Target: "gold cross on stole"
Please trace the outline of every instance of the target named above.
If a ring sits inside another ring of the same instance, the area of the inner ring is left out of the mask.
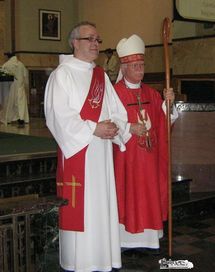
[[[77,182],[76,183],[76,179],[73,175],[72,178],[72,184],[71,182],[72,190],[72,207],[75,208],[76,200],[76,193],[75,195],[76,191],[76,186],[81,186],[81,184]]]
[[[79,186],[80,188],[81,184],[81,183],[76,182],[76,180],[75,176],[72,175],[72,182],[59,182],[58,181],[57,186],[64,186],[62,185],[72,186],[72,207],[75,208],[76,204],[76,187]]]

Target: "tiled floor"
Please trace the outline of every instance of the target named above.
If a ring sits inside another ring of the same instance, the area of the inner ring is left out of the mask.
[[[161,245],[160,254],[158,254],[151,252],[138,251],[124,252],[122,256],[123,264],[122,272],[131,272],[135,271],[150,272],[160,271],[160,267],[159,260],[165,258],[167,260],[171,259],[172,261],[183,260],[187,260],[193,263],[193,267],[190,271],[206,272],[210,272],[215,271],[215,213],[210,215],[205,218],[198,218],[185,221],[182,223],[173,224],[173,232],[172,255],[173,256],[169,257],[168,252],[168,246],[167,233],[161,241]],[[180,269],[170,269],[170,271],[176,271]]]
[[[122,252],[122,267],[118,272],[157,272],[162,271],[160,265],[159,260],[165,258],[168,262],[172,261],[187,260],[193,264],[191,271],[200,272],[215,272],[215,210],[214,212],[203,217],[199,217],[181,222],[173,222],[173,231],[172,256],[170,257],[168,253],[169,250],[168,235],[165,229],[165,236],[161,240],[160,247],[160,251],[155,251],[136,249]],[[57,249],[42,256],[41,261],[44,265],[41,272],[63,272],[59,267],[58,258],[58,251]],[[181,271],[181,269],[166,269],[169,271]]]

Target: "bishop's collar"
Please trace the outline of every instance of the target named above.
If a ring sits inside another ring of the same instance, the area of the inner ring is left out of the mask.
[[[135,84],[133,83],[131,83],[125,79],[125,76],[123,79],[126,87],[130,89],[139,89],[141,86],[141,80],[140,82]]]

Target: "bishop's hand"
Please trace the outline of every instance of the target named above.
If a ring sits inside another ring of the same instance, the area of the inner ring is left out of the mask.
[[[130,129],[130,133],[138,136],[143,136],[146,132],[147,130],[144,122],[141,123],[139,122],[135,123],[131,123]]]
[[[172,106],[174,102],[175,98],[175,96],[174,92],[172,88],[168,88],[170,89],[164,89],[163,91],[163,95],[165,100],[169,100],[170,101],[170,105]]]

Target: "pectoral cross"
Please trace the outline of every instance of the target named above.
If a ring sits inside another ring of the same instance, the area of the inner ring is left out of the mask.
[[[147,150],[150,151],[152,147],[152,144],[151,139],[149,133],[149,132],[147,129],[146,131],[144,139],[145,138],[144,140],[142,136],[139,136],[138,142],[141,147],[146,147]],[[146,122],[147,121],[143,118],[142,111],[143,113],[143,109],[142,105],[144,104],[148,104],[151,102],[147,101],[141,102],[140,95],[141,94],[136,94],[137,102],[138,103],[127,104],[127,106],[129,106],[138,105],[139,109],[139,118],[140,122],[145,124]]]
[[[139,138],[139,142],[140,146],[143,145],[145,145],[147,150],[151,150],[152,146],[151,140],[150,137],[149,132],[150,131],[146,130],[146,135],[145,133],[146,140],[145,138],[145,143],[142,143],[141,138],[140,136]],[[143,108],[142,106],[142,102],[140,100],[140,94],[135,95],[137,96],[137,98],[139,109],[140,114],[139,118],[140,116],[140,121],[143,123],[145,123],[145,120],[142,115]]]
[[[131,106],[138,105],[139,107],[139,102],[137,103],[128,103],[127,106]],[[147,101],[143,101],[145,102],[140,102],[140,105],[144,104],[148,104],[151,102]]]

